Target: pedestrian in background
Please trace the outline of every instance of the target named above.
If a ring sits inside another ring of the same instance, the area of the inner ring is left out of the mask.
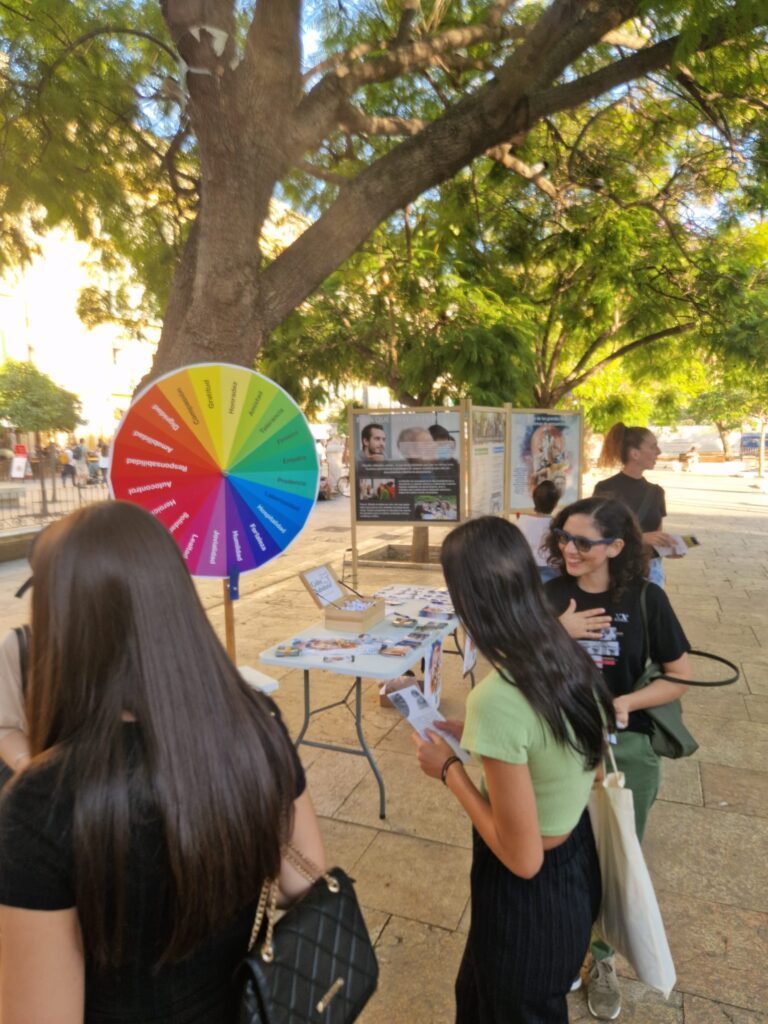
[[[643,542],[650,550],[648,578],[663,588],[665,578],[662,559],[656,550],[656,546],[674,546],[673,538],[662,530],[662,520],[667,515],[664,489],[659,485],[650,483],[644,476],[645,472],[653,469],[660,453],[657,437],[647,427],[628,427],[620,422],[613,425],[605,437],[597,466],[603,469],[621,465],[621,471],[597,483],[594,489],[594,496],[611,497],[621,501],[635,513],[640,524]]]

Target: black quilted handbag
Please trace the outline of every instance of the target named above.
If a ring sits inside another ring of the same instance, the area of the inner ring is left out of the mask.
[[[277,884],[269,881],[264,882],[255,918],[250,950],[241,966],[237,1024],[306,1024],[312,1022],[343,1024],[355,1021],[377,987],[378,965],[352,882],[342,869],[334,868],[321,876],[318,871],[307,872],[307,863],[292,847],[283,852],[313,884],[310,889],[277,920]]]

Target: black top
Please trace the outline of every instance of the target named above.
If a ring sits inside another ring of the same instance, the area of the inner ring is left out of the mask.
[[[575,599],[577,611],[603,607],[612,619],[611,625],[604,630],[600,639],[577,641],[590,655],[602,673],[613,697],[631,693],[645,666],[644,636],[640,603],[642,581],[635,581],[614,603],[609,592],[594,594],[581,590],[575,578],[564,575],[545,583],[545,591],[551,607],[558,616],[567,608],[571,599]],[[647,585],[646,605],[649,633],[651,659],[662,664],[675,661],[691,648],[664,590],[649,581]],[[650,717],[643,710],[630,713],[628,730],[650,734],[652,726]]]
[[[666,514],[665,493],[663,488],[642,478],[635,478],[620,472],[597,483],[594,490],[594,496],[611,497],[621,501],[637,515],[643,532],[652,532],[661,528],[662,520]]]
[[[160,819],[149,808],[136,806],[131,800],[131,843],[127,863],[129,872],[126,899],[126,955],[123,967],[100,970],[86,957],[85,1024],[223,1024],[232,975],[246,951],[255,912],[255,901],[245,906],[221,933],[212,936],[185,961],[154,968],[168,935],[167,899],[170,877]],[[0,904],[30,909],[55,910],[76,906],[72,841],[73,793],[55,762],[24,772],[3,796],[0,805]],[[139,725],[126,722],[125,733],[129,751],[137,750]],[[303,770],[294,750],[297,798],[306,786]],[[275,706],[271,705],[280,728],[284,727]]]

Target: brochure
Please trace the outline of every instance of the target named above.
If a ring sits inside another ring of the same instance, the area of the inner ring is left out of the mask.
[[[660,556],[665,557],[670,557],[674,556],[679,557],[686,555],[689,548],[699,546],[700,542],[694,535],[670,535],[674,542],[672,546],[655,546],[655,549]]]
[[[466,764],[470,761],[470,754],[461,748],[458,742],[449,734],[435,729],[434,722],[439,721],[446,721],[444,717],[421,691],[417,685],[413,685],[406,688],[395,691],[387,695],[393,705],[423,739],[427,739],[427,729],[439,732],[462,762]]]

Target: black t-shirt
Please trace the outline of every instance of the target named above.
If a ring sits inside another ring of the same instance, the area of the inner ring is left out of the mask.
[[[640,603],[642,581],[633,582],[615,603],[609,593],[593,594],[581,590],[575,577],[564,575],[545,583],[545,591],[551,607],[558,616],[566,610],[571,599],[575,599],[577,612],[602,607],[613,620],[598,640],[579,640],[580,645],[587,651],[601,671],[612,694],[616,697],[632,692],[645,664],[644,636]],[[646,601],[651,659],[663,664],[676,660],[691,648],[665,592],[655,584],[647,583]],[[651,720],[644,710],[630,713],[628,729],[636,732],[651,733]]]
[[[665,493],[663,488],[642,478],[634,478],[623,472],[619,472],[613,476],[597,483],[594,490],[594,496],[611,497],[621,501],[637,515],[642,506],[642,514],[638,516],[643,533],[652,532],[661,528],[662,518],[666,516]]]
[[[245,905],[224,930],[211,937],[185,961],[154,968],[168,934],[167,898],[170,878],[161,820],[144,806],[138,814],[132,800],[126,900],[126,954],[121,968],[100,970],[86,957],[85,1024],[223,1024],[233,972],[247,950],[256,902]],[[72,837],[73,794],[55,762],[24,772],[0,800],[0,903],[28,909],[53,910],[69,908],[76,905]],[[137,724],[125,723],[128,756],[138,748]],[[295,749],[296,798],[304,791],[307,782]],[[279,727],[285,729],[274,704],[270,703]]]

